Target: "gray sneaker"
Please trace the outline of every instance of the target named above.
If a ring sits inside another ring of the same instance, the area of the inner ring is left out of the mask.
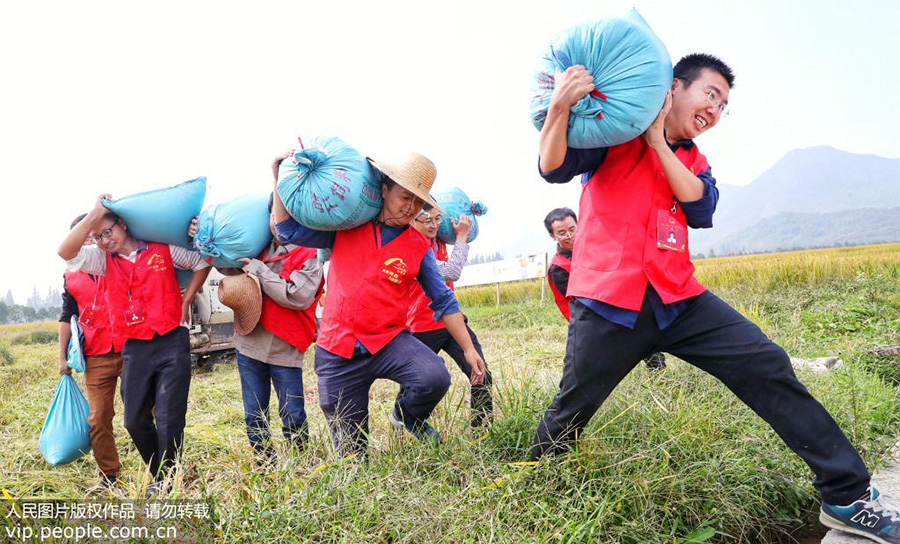
[[[424,420],[421,424],[413,426],[407,426],[400,418],[395,408],[389,416],[389,420],[392,426],[398,430],[405,430],[409,432],[421,442],[427,442],[432,441],[436,444],[440,444],[442,440],[440,433],[426,422]]]

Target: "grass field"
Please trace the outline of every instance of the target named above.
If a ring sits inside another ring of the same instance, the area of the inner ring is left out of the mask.
[[[231,363],[195,373],[191,388],[183,467],[169,497],[208,500],[215,506],[215,522],[193,528],[196,541],[335,542],[788,542],[807,532],[817,504],[809,470],[770,430],[717,381],[688,365],[674,360],[664,372],[652,373],[640,366],[621,384],[596,416],[573,454],[544,460],[536,467],[522,466],[537,422],[555,393],[561,370],[567,328],[552,302],[541,305],[538,281],[503,285],[500,305],[495,307],[495,286],[461,289],[458,295],[483,345],[496,382],[497,420],[488,431],[471,431],[467,425],[467,383],[450,362],[454,385],[431,419],[446,439],[441,447],[423,446],[390,430],[387,418],[397,386],[380,381],[372,391],[370,460],[367,465],[333,458],[317,398],[310,351],[303,371],[313,440],[305,452],[296,452],[279,443],[279,461],[266,473],[256,468],[244,433],[238,374]],[[842,355],[844,367],[828,375],[799,372],[800,378],[833,415],[874,470],[900,433],[900,366],[868,352],[875,345],[900,343],[900,244],[706,260],[698,261],[698,277],[757,324],[793,356]],[[0,484],[9,498],[82,498],[96,479],[92,456],[56,469],[44,464],[36,443],[57,380],[55,344],[44,342],[56,323],[0,327]],[[120,492],[139,497],[145,481],[141,462],[116,416],[117,439],[124,464]]]

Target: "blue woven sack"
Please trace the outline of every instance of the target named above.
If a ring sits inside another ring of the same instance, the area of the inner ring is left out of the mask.
[[[67,348],[67,366],[77,372],[84,372],[86,367],[83,351],[84,336],[77,318],[74,314],[70,320],[70,324],[71,334]]]
[[[380,176],[361,154],[338,138],[326,137],[317,139],[312,147],[296,150],[293,155],[282,162],[279,168],[278,192],[288,212],[297,222],[311,229],[326,231],[347,230],[368,222],[377,215],[382,205]]]
[[[272,238],[269,226],[268,193],[246,195],[221,204],[209,207],[200,214],[193,246],[203,255],[212,258],[212,264],[217,267],[242,267],[243,263],[237,262],[237,258],[256,258],[271,242]]]
[[[45,460],[52,465],[61,465],[77,460],[91,450],[90,427],[88,423],[89,407],[85,398],[72,376],[64,373],[60,380],[44,423],[39,439],[39,448]]]
[[[559,35],[543,55],[537,72],[531,107],[533,125],[540,130],[543,126],[555,84],[554,75],[556,70],[563,71],[574,65],[583,65],[594,76],[595,90],[572,107],[568,127],[568,146],[575,148],[600,148],[614,146],[631,140],[646,131],[660,111],[673,80],[673,69],[668,51],[637,11],[632,8],[624,17],[608,18],[569,29]]]
[[[103,205],[124,220],[131,235],[135,238],[146,241],[192,248],[191,241],[187,233],[190,222],[201,211],[206,192],[206,177],[199,177],[171,187],[144,192],[110,201],[104,200]]]
[[[456,244],[456,235],[451,220],[458,221],[461,214],[470,216],[472,223],[466,241],[470,243],[477,237],[479,230],[476,216],[483,216],[487,211],[487,206],[480,202],[473,202],[459,187],[450,187],[450,188],[432,191],[431,195],[437,203],[444,211],[441,215],[442,220],[437,233],[437,238],[447,244]]]

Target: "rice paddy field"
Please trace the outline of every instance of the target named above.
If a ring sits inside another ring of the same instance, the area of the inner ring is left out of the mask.
[[[495,380],[496,419],[489,428],[474,430],[468,426],[468,386],[459,370],[447,359],[454,385],[431,419],[445,437],[442,446],[424,445],[392,430],[387,419],[398,386],[379,381],[371,392],[371,437],[369,461],[335,458],[318,404],[311,349],[305,357],[304,380],[312,437],[308,448],[297,452],[279,439],[275,464],[262,469],[255,461],[245,435],[238,373],[231,362],[195,370],[191,386],[184,451],[180,469],[162,498],[173,501],[202,501],[211,506],[212,519],[184,524],[174,542],[576,542],[678,543],[701,542],[796,542],[816,534],[817,501],[810,470],[783,445],[774,433],[721,384],[688,364],[670,358],[667,369],[653,373],[641,365],[632,372],[599,411],[576,449],[570,455],[546,458],[534,466],[524,463],[534,431],[559,384],[567,327],[551,300],[541,303],[541,281],[502,284],[499,305],[495,285],[459,289],[459,299],[481,341]],[[700,260],[696,263],[699,280],[755,322],[794,357],[841,356],[843,367],[823,375],[799,369],[798,376],[834,416],[873,471],[885,460],[900,431],[900,361],[873,354],[872,347],[900,343],[900,244]],[[26,499],[97,500],[142,499],[148,476],[121,423],[121,402],[117,395],[116,434],[124,471],[113,492],[96,491],[96,466],[91,454],[66,466],[52,467],[43,461],[36,442],[58,379],[55,323],[0,326],[0,503]],[[272,427],[278,437],[281,424],[273,413]],[[9,530],[17,521],[8,517],[1,523]]]

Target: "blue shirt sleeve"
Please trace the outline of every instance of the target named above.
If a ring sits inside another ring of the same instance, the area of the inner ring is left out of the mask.
[[[277,237],[280,242],[286,244],[288,243],[310,248],[316,248],[329,249],[333,248],[335,237],[335,232],[320,231],[308,228],[300,224],[292,218],[289,218],[275,225]]]
[[[428,307],[434,312],[433,317],[435,321],[439,321],[443,315],[459,313],[460,309],[457,301],[451,289],[447,286],[438,269],[436,259],[433,250],[429,249],[421,263],[417,278],[427,297],[432,300]]]
[[[719,192],[716,186],[716,181],[711,172],[711,168],[707,168],[706,170],[698,174],[698,178],[704,183],[704,194],[700,199],[689,202],[679,202],[680,205],[685,215],[688,226],[692,228],[713,228],[713,223],[712,219],[716,208],[718,200]]]
[[[551,171],[546,173],[540,171],[540,160],[539,158],[538,169],[542,177],[549,183],[566,183],[576,176],[582,174],[594,172],[603,162],[607,156],[608,148],[583,149],[579,149],[568,147],[563,164]]]

